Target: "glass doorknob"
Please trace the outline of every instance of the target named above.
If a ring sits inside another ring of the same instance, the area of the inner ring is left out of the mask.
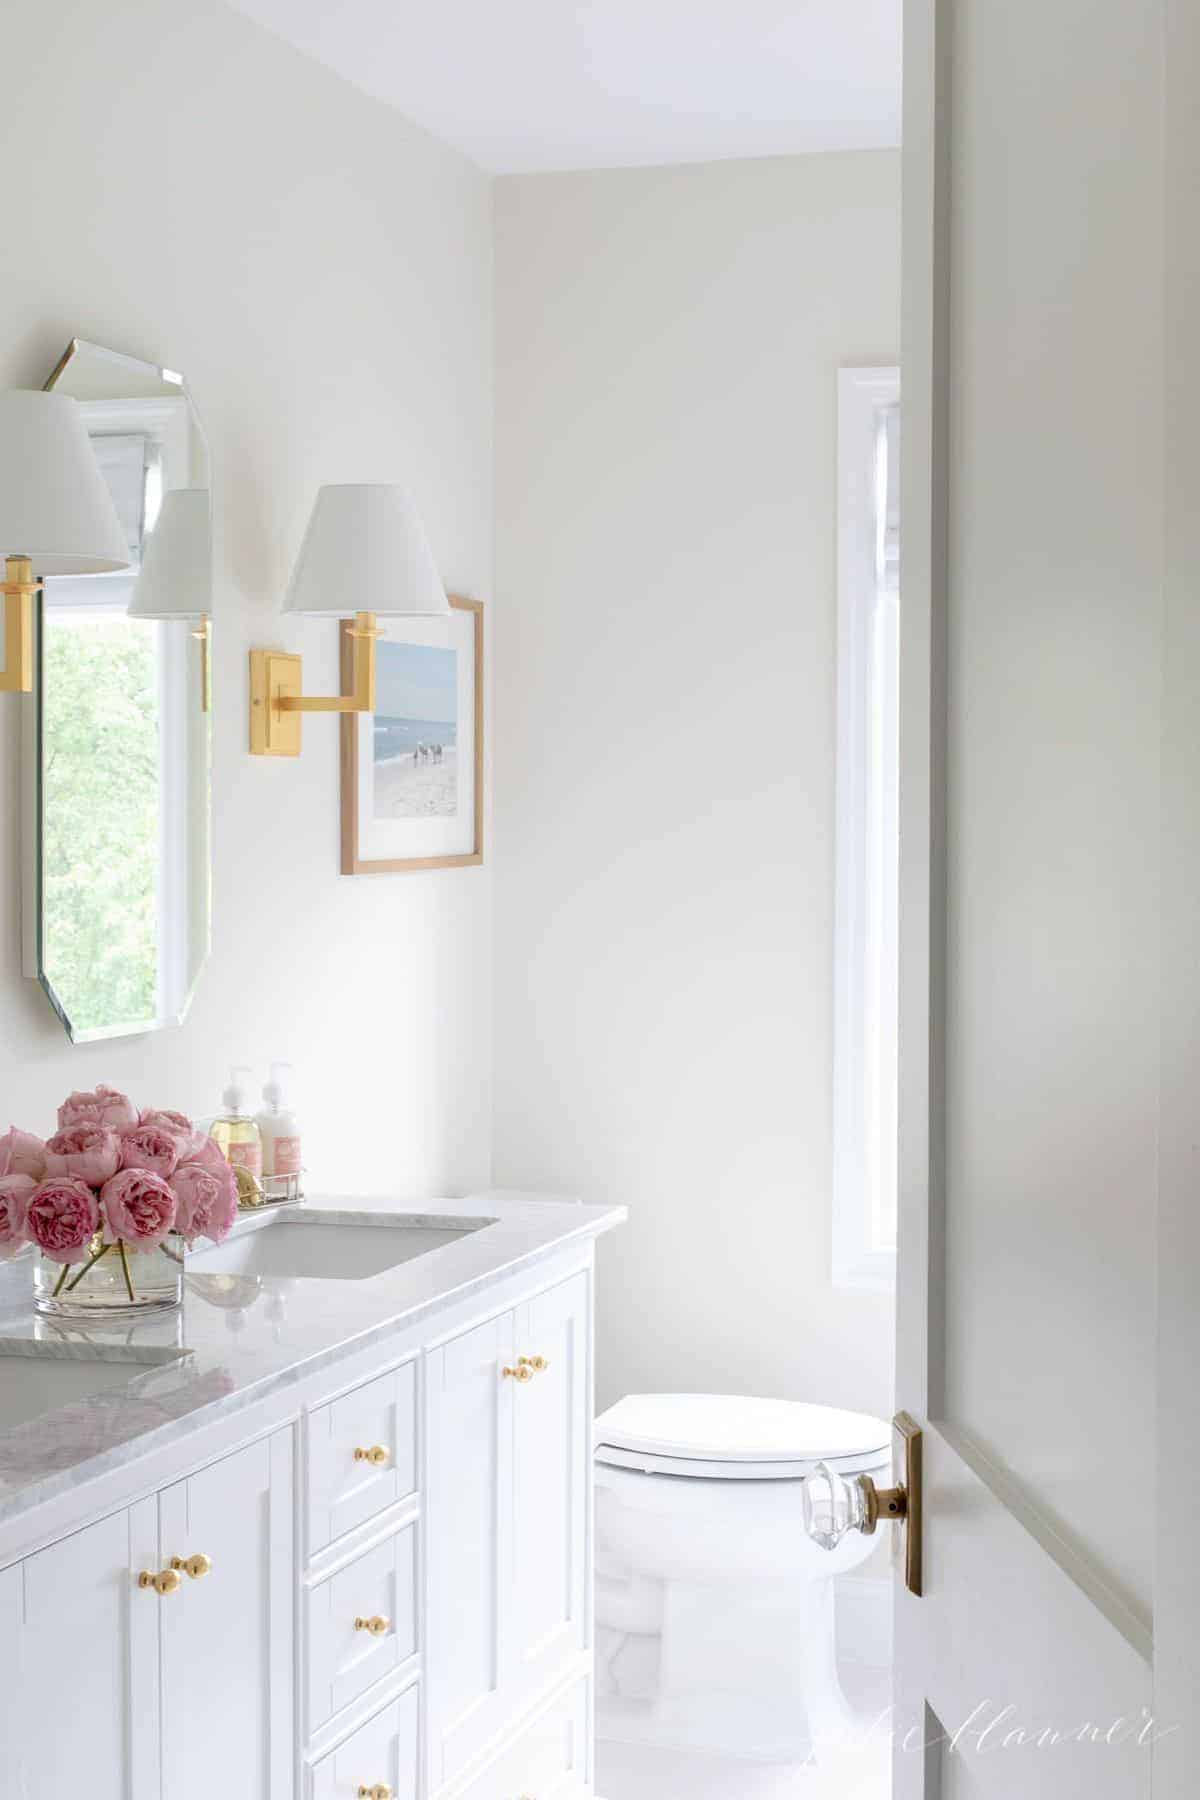
[[[845,1478],[823,1461],[803,1483],[801,1496],[805,1533],[825,1551],[834,1551],[852,1529],[868,1536],[874,1534],[880,1517],[899,1521],[908,1515],[908,1497],[904,1487],[878,1489],[870,1476],[860,1474]]]

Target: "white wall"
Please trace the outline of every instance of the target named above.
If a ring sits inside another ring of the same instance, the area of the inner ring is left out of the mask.
[[[666,170],[501,179],[496,198],[497,596],[505,626],[498,645],[495,1178],[630,1202],[632,1223],[602,1247],[600,1399],[651,1386],[773,1393],[890,1410],[891,1304],[830,1289],[831,1019],[833,917],[836,368],[844,362],[897,360],[899,259],[898,157],[884,151]]]
[[[0,1116],[38,1128],[66,1089],[107,1078],[159,1103],[211,1111],[231,1062],[287,1057],[298,1063],[313,1184],[412,1193],[474,1185],[488,1177],[490,1125],[490,869],[347,880],[338,874],[338,745],[333,721],[309,720],[301,762],[251,760],[246,751],[246,649],[253,642],[303,649],[313,691],[337,686],[336,627],[282,622],[276,611],[312,496],[322,480],[405,478],[416,493],[447,585],[489,600],[491,543],[491,220],[488,182],[466,161],[220,5],[206,0],[7,0],[1,40],[7,72],[0,202],[5,234],[0,385],[40,385],[73,333],[185,371],[212,439],[217,526],[214,957],[183,1029],[107,1047],[70,1048],[38,989],[19,973],[18,703],[0,704]]]

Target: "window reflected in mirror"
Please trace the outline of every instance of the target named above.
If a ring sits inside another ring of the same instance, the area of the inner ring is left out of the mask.
[[[180,375],[76,339],[46,385],[76,397],[128,542],[131,568],[112,574],[47,580],[40,620],[33,765],[34,867],[27,873],[32,969],[74,1042],[149,1031],[183,1019],[208,952],[210,925],[211,552],[208,447]]]

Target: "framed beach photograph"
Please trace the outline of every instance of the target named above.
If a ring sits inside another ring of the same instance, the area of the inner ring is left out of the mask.
[[[381,618],[377,650],[376,712],[343,716],[341,722],[342,778],[342,873],[353,875],[476,865],[483,861],[483,611],[481,602],[451,596],[449,618]],[[351,655],[350,621],[342,621],[342,654],[344,670]]]

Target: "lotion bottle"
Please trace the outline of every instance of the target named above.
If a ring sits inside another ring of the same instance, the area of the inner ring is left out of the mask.
[[[261,1179],[263,1168],[263,1147],[259,1126],[247,1110],[247,1086],[250,1070],[244,1067],[233,1067],[230,1082],[223,1095],[224,1112],[214,1119],[210,1127],[210,1133],[230,1165],[246,1168],[256,1179]]]
[[[298,1182],[302,1167],[300,1125],[287,1100],[286,1090],[293,1066],[285,1062],[273,1062],[270,1066],[270,1080],[263,1086],[262,1095],[265,1105],[255,1118],[262,1142],[262,1170],[265,1181],[280,1178],[280,1186],[284,1186],[286,1177]]]

